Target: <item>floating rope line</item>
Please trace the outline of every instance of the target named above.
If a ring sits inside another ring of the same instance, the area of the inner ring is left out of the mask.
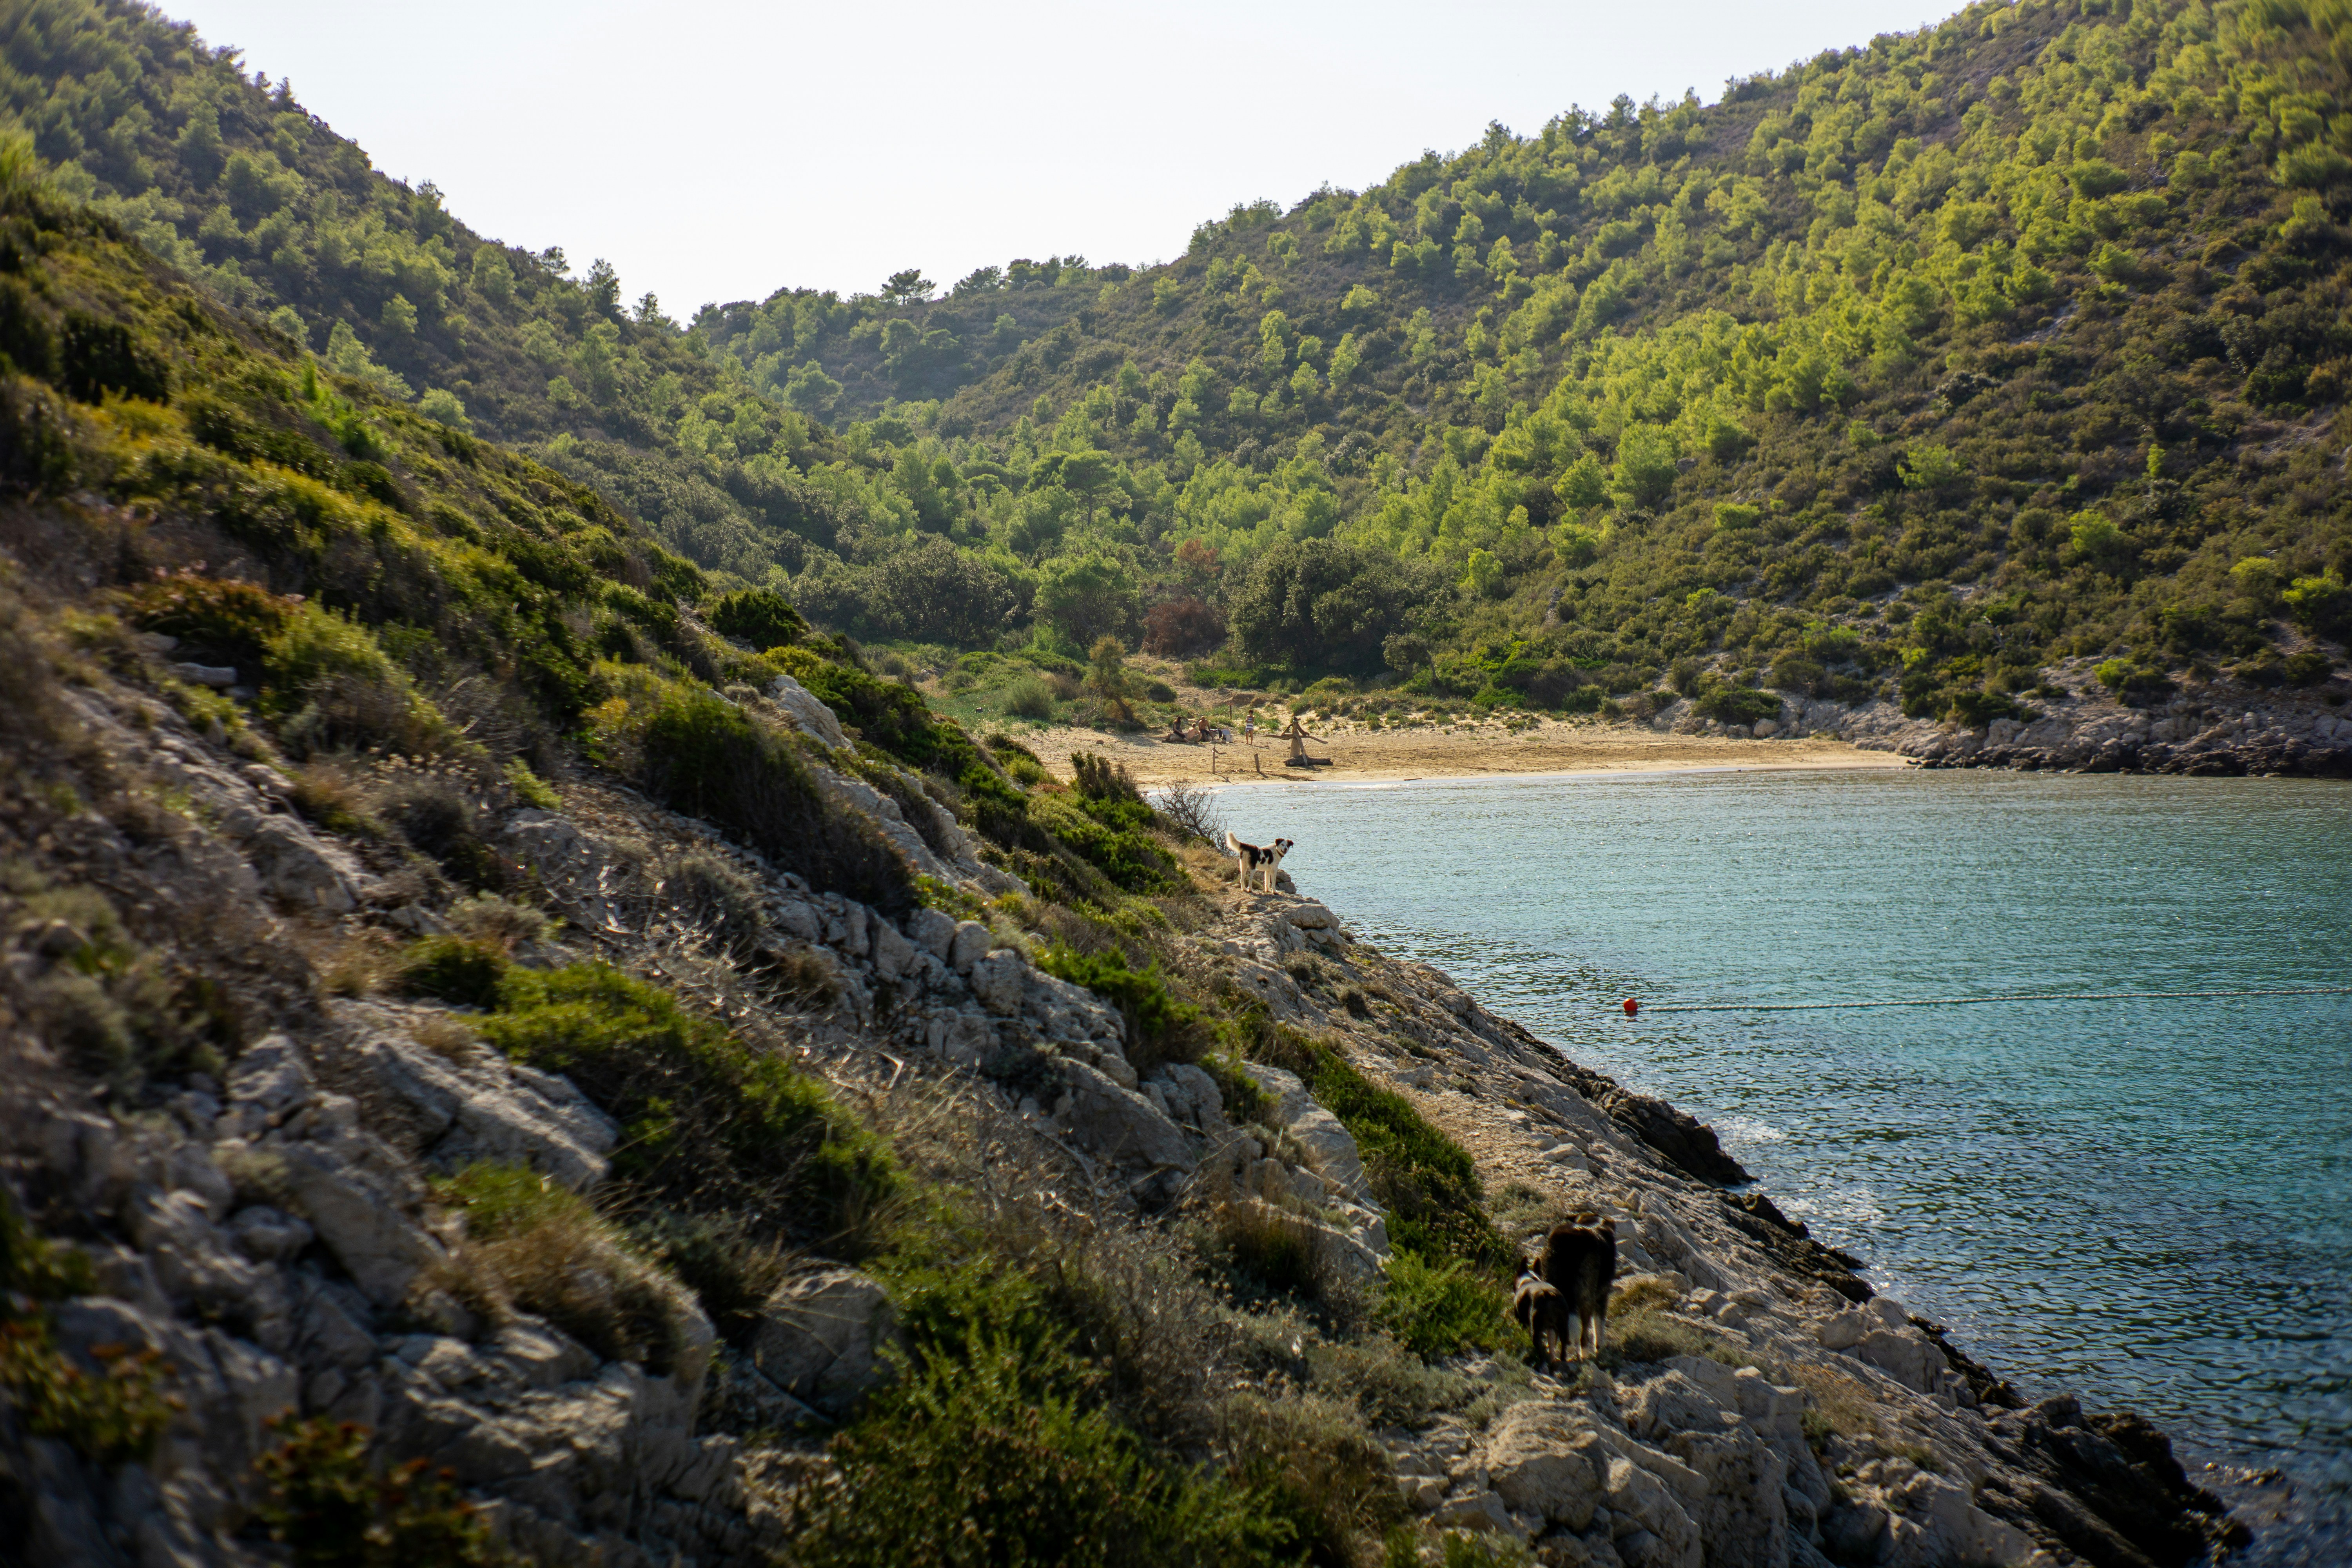
[[[2012,994],[1969,997],[1793,1004],[1640,1004],[1638,1013],[1764,1012],[1890,1008],[2067,1001],[2174,999],[2352,994],[2352,985],[2304,988]],[[1635,1014],[1634,1005],[1630,1000],[1625,1008],[1630,1016]]]

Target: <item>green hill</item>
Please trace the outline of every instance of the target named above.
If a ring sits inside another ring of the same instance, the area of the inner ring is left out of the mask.
[[[379,374],[598,488],[727,587],[756,582],[791,593],[817,621],[869,639],[1066,659],[1106,633],[1223,664],[1294,690],[1325,674],[1428,696],[1588,710],[1668,679],[1686,689],[1769,682],[1976,721],[2012,708],[2053,658],[2098,654],[2119,682],[2233,668],[2262,681],[2322,677],[2352,616],[2343,465],[2352,176],[2346,16],[2291,1],[1978,5],[1939,26],[1729,83],[1717,105],[1618,102],[1404,165],[1375,190],[1237,207],[1160,268],[1020,260],[974,273],[937,300],[915,272],[853,300],[803,290],[702,310],[682,331],[652,301],[624,310],[616,279],[487,244],[300,110],[144,11],[48,0],[11,25],[5,102],[63,179],[217,295],[284,323],[338,369]],[[1018,658],[969,667],[983,685],[1019,671]]]

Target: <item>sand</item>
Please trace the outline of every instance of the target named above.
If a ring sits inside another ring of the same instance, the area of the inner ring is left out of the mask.
[[[1368,730],[1344,723],[1309,726],[1328,743],[1308,742],[1308,753],[1333,765],[1308,770],[1286,768],[1287,744],[1260,733],[1255,747],[1237,739],[1234,746],[1171,743],[1153,734],[1125,735],[1066,726],[1021,733],[1018,738],[1059,777],[1068,778],[1072,751],[1098,752],[1125,765],[1139,783],[1381,782],[1493,775],[1905,767],[1905,758],[1827,738],[1759,740],[1662,733],[1638,724],[1547,720],[1514,731],[1498,722],[1459,721],[1446,725]]]

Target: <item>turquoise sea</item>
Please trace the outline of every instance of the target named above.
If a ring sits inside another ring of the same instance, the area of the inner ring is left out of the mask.
[[[1872,1283],[1951,1327],[1958,1342],[2031,1393],[2074,1389],[2094,1407],[2133,1406],[2172,1431],[2189,1461],[2284,1468],[2296,1486],[2295,1522],[2256,1551],[2258,1561],[2322,1561],[2352,1546],[2352,995],[2077,1002],[1863,1011],[1763,1012],[1760,1005],[2043,992],[2229,990],[2352,984],[2352,785],[2340,782],[1826,770],[1254,786],[1225,791],[1220,808],[1244,839],[1295,838],[1287,869],[1368,941],[1437,966],[1581,1062],[1701,1116],[1784,1208],[1868,1261]],[[1626,995],[1648,1004],[1734,1003],[1739,1011],[1622,1015]]]

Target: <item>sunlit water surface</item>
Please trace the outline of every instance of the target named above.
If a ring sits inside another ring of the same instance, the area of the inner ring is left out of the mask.
[[[1431,962],[1583,1063],[1706,1119],[1785,1209],[1868,1261],[1872,1283],[1951,1326],[1958,1341],[2029,1391],[2078,1389],[2092,1405],[2137,1407],[2182,1438],[2187,1458],[2284,1467],[2298,1484],[2298,1522],[2260,1555],[2302,1562],[2352,1542],[2352,995],[2079,1002],[1861,1011],[1658,1013],[1625,1020],[1620,1001],[1761,1005],[2040,992],[2241,990],[2352,984],[2352,785],[2331,782],[1868,771],[1237,787],[1220,805],[1244,839],[1295,838],[1287,870],[1384,951]]]

